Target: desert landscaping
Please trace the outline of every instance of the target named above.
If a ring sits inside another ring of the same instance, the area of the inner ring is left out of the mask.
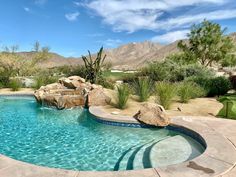
[[[64,57],[50,51],[49,47],[42,46],[37,40],[34,44],[32,51],[24,52],[18,52],[16,46],[11,46],[0,52],[0,113],[0,177],[14,177],[16,173],[21,177],[47,176],[80,177],[118,176],[153,177],[192,177],[234,177],[236,173],[236,134],[233,130],[236,123],[236,33],[227,34],[220,24],[205,19],[199,23],[192,25],[187,39],[179,40],[166,45],[147,41],[123,45],[117,48],[107,49],[101,47],[97,52],[89,52],[79,58],[71,57]]]

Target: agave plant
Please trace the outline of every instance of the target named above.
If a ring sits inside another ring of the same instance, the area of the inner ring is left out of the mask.
[[[90,51],[88,51],[89,55],[88,57],[84,56],[82,56],[82,60],[83,59],[86,70],[86,80],[89,80],[92,84],[97,82],[97,79],[101,76],[101,72],[104,61],[106,57],[106,55],[105,54],[102,58],[103,51],[103,47],[101,47],[95,59],[96,60],[93,60],[91,55]]]

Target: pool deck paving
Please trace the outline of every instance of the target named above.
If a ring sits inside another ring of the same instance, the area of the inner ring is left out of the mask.
[[[214,118],[191,116],[179,116],[171,119],[172,125],[178,127],[194,132],[205,140],[207,147],[204,153],[192,160],[177,164],[164,167],[125,171],[115,171],[117,172],[109,171],[100,172],[90,171],[73,171],[43,167],[18,161],[0,154],[0,177],[236,177],[236,121],[218,118]],[[126,123],[138,123],[134,118],[127,116],[112,115],[106,112],[100,107],[90,107],[90,112],[95,115],[99,120]]]

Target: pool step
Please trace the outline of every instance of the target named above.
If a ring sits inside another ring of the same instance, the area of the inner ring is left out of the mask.
[[[165,138],[155,141],[153,140],[144,144],[139,145],[132,147],[123,153],[121,157],[118,160],[114,168],[114,171],[123,170],[128,170],[137,169],[148,168],[152,166],[150,156],[151,149],[159,142],[168,138],[170,137],[165,137]]]
[[[138,151],[143,147],[148,146],[148,144],[149,144],[155,140],[153,140],[147,143],[134,146],[127,150],[128,151],[123,152],[122,157],[121,155],[117,162],[114,168],[114,171],[123,170],[129,170],[127,169],[132,168],[133,159]]]

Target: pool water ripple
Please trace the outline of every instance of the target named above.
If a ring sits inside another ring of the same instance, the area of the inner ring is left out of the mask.
[[[92,116],[86,109],[78,108],[67,110],[57,110],[53,108],[46,108],[41,106],[36,103],[33,97],[2,97],[0,99],[0,153],[18,160],[38,165],[65,169],[78,170],[106,171],[109,170],[128,170],[132,169],[153,167],[168,165],[182,162],[194,158],[202,153],[204,149],[198,142],[187,136],[177,132],[166,129],[154,128],[131,128],[106,125],[96,122]],[[148,163],[146,163],[148,157],[143,157],[144,154],[151,154],[148,158]],[[115,168],[120,159],[120,168]],[[124,155],[129,148],[132,151]],[[170,137],[170,141],[164,138]],[[153,144],[153,147],[148,146]]]

